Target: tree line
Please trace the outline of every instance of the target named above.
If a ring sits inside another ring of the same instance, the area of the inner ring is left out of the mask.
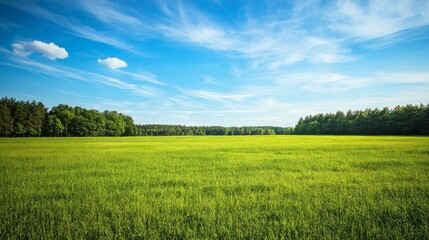
[[[0,136],[7,137],[67,136],[171,136],[194,135],[272,135],[295,134],[318,134],[341,135],[429,135],[429,104],[398,106],[393,109],[386,108],[380,109],[370,109],[332,113],[311,115],[300,119],[294,128],[288,127],[256,126],[233,127],[211,126],[190,126],[154,124],[136,125],[131,117],[115,111],[106,111],[102,112],[95,110],[61,104],[50,109],[46,108],[43,103],[34,101],[19,101],[15,99],[5,97],[0,100]]]
[[[293,134],[293,128],[276,127],[268,126],[260,126],[252,127],[254,126],[234,127],[210,126],[193,126],[173,125],[151,124],[144,125],[137,125],[139,135],[144,136],[171,136],[194,135],[276,135]]]
[[[0,135],[4,137],[27,137],[50,136],[132,136],[137,134],[137,129],[131,117],[114,111],[106,111],[102,112],[95,110],[90,110],[80,107],[73,107],[63,104],[56,106],[49,110],[45,107],[43,103],[34,101],[30,102],[18,101],[12,98],[3,97],[0,101]]]
[[[341,135],[429,135],[429,105],[422,105],[412,105],[398,106],[392,109],[387,108],[379,109],[378,108],[353,111],[350,110],[345,113],[341,111],[333,113],[311,115],[300,119],[294,129],[294,134],[318,134]]]

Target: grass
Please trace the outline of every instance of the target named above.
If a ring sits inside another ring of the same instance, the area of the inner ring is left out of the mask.
[[[248,136],[232,137],[144,137],[122,138],[64,138],[0,139],[0,239],[272,239],[295,238],[330,239],[429,239],[429,137],[421,137]]]

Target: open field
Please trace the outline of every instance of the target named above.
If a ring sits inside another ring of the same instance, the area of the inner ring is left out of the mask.
[[[242,136],[238,137],[141,137],[119,138],[62,138],[0,139],[0,239],[28,238],[59,239],[94,239],[98,238],[151,239],[172,239],[219,238],[224,239],[301,238],[418,239],[429,239],[429,137],[345,137],[323,136]]]

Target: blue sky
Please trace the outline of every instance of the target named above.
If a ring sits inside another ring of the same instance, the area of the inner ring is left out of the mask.
[[[136,123],[151,123],[236,126],[257,125],[294,126],[300,117],[321,112],[334,112],[338,110],[360,109],[409,104],[429,103],[429,0],[355,1],[262,1],[213,0],[189,1],[146,0],[138,1],[77,0],[73,1],[18,1],[0,0],[0,95],[19,99],[43,101],[49,108],[60,103],[102,110],[116,110],[132,116]]]

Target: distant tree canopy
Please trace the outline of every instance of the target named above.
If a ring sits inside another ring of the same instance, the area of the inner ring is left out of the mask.
[[[18,101],[12,98],[3,97],[0,101],[0,136],[7,137],[67,136],[171,136],[194,135],[272,135],[295,134],[321,134],[344,135],[429,135],[429,105],[414,105],[398,106],[393,109],[386,108],[380,109],[371,109],[352,111],[323,114],[318,114],[300,119],[295,128],[286,127],[258,126],[231,127],[213,126],[198,126],[164,125],[157,124],[135,125],[131,117],[115,111],[104,111],[90,110],[80,107],[73,107],[63,104],[56,106],[49,110],[40,102]]]
[[[335,113],[321,114],[300,118],[294,129],[294,134],[318,134],[341,135],[429,135],[429,105],[422,105],[414,105],[398,106],[393,109],[386,108],[380,109],[370,109],[354,111],[349,110],[345,113],[341,111]]]
[[[146,136],[167,136],[198,135],[275,135],[292,134],[293,128],[274,127],[268,126],[262,126],[252,127],[248,126],[240,127],[233,127],[211,126],[193,126],[171,125],[148,124],[146,125],[136,125],[139,130],[139,135]]]

